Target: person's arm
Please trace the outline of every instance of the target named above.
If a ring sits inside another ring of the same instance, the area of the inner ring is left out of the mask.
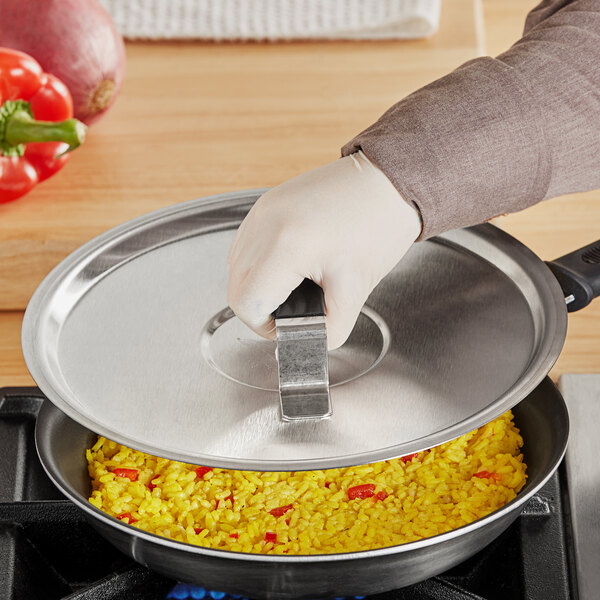
[[[387,175],[404,199],[419,210],[423,223],[421,240],[450,229],[479,223],[499,214],[514,212],[541,201],[565,193],[600,188],[600,0],[544,1],[530,13],[526,25],[526,34],[510,49],[496,58],[485,57],[470,61],[448,75],[415,92],[388,110],[378,121],[347,144],[342,151],[346,156],[360,149]]]
[[[344,158],[275,187],[257,201],[238,231],[230,252],[229,304],[240,319],[266,338],[275,335],[271,313],[305,277],[311,278],[324,288],[327,313],[327,328],[330,347],[337,347],[347,338],[369,293],[405,253],[418,236],[422,240],[443,231],[482,222],[498,214],[512,212],[558,194],[600,187],[600,0],[545,1],[528,16],[526,35],[503,55],[472,60],[445,77],[409,95],[343,148]]]

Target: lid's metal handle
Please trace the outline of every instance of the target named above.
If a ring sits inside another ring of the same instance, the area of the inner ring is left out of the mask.
[[[282,419],[286,421],[301,420],[317,420],[330,417],[332,413],[329,391],[329,382],[327,348],[327,335],[325,321],[325,302],[322,288],[312,281],[305,279],[273,314],[276,323],[280,402]]]

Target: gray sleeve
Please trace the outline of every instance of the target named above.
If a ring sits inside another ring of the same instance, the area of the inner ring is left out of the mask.
[[[389,109],[379,120],[343,147],[342,153],[346,155],[360,149],[385,173],[405,199],[420,211],[423,221],[422,240],[450,229],[480,223],[497,215],[517,211],[550,197],[600,187],[600,0],[546,0],[531,12],[526,23],[526,34],[506,52],[496,58],[486,57],[469,61],[448,75],[420,89]]]

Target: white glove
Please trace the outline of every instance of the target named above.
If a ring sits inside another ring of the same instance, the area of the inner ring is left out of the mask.
[[[337,348],[346,341],[369,294],[378,283],[397,263],[420,234],[421,222],[418,212],[404,201],[391,182],[361,151],[312,171],[300,175],[270,190],[260,197],[241,224],[230,249],[228,303],[242,321],[263,337],[275,340],[275,326],[271,314],[306,277],[323,287],[326,306],[326,319],[329,349]]]

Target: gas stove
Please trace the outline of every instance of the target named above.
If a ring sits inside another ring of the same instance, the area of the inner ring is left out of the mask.
[[[219,600],[239,599],[223,590],[210,590],[170,580],[139,565],[115,549],[90,526],[79,509],[63,498],[44,473],[36,454],[34,439],[35,420],[44,397],[37,388],[5,388],[0,391],[0,585],[0,600],[163,600],[169,598]],[[581,566],[575,548],[585,544],[587,552],[594,539],[594,524],[583,530],[572,525],[570,505],[577,506],[580,513],[581,495],[569,493],[576,460],[570,450],[566,460],[541,491],[531,499],[523,513],[511,527],[480,553],[446,573],[410,587],[378,595],[379,600],[549,600],[590,599],[597,596],[582,594],[581,580],[578,588],[576,572]],[[579,381],[568,380],[563,388],[568,399],[579,387]],[[575,444],[574,452],[588,452]]]

